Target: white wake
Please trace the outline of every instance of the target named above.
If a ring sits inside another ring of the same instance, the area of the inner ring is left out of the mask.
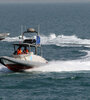
[[[53,45],[62,46],[75,47],[79,47],[83,46],[86,47],[90,47],[90,39],[83,39],[79,38],[75,35],[70,36],[60,35],[56,35],[55,33],[51,33],[51,34],[47,36],[43,35],[41,35],[41,44],[44,45]],[[21,36],[16,36],[18,37],[8,37],[2,41],[12,42],[15,41],[22,41]],[[24,37],[25,39],[30,37]]]
[[[71,60],[67,61],[50,61],[47,65],[36,68],[30,69],[25,71],[28,72],[68,72],[71,71],[69,72],[80,71],[90,71],[90,61],[81,60],[83,61],[77,60]],[[4,66],[0,64],[0,72],[8,72],[9,70]]]
[[[26,71],[31,72],[33,71],[36,72],[34,71],[39,72],[62,72],[75,71],[89,71],[90,69],[90,61],[84,61],[86,62],[78,61],[52,61],[50,62],[45,66],[40,67],[28,70]]]
[[[7,37],[3,40],[2,41],[12,42],[16,41],[20,41],[18,42],[23,41],[22,37],[21,36],[17,36],[15,37]],[[26,39],[25,35],[24,38],[25,39]]]
[[[90,51],[83,51],[88,53],[87,54],[87,55],[77,60],[73,60],[63,61],[58,61],[60,60],[57,61],[53,60],[55,61],[50,61],[47,65],[39,67],[34,69],[28,70],[27,71],[31,72],[32,71],[45,72],[67,72],[72,71],[70,72],[77,71],[90,71]]]
[[[48,36],[41,36],[41,44],[46,45],[53,45],[62,46],[75,47],[82,47],[80,46],[90,47],[90,39],[83,39],[79,38],[75,35],[70,36],[60,35],[55,36],[57,35],[53,33]]]

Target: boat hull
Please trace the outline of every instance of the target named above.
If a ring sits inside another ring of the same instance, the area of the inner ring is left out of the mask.
[[[0,36],[0,40],[6,39],[1,37]]]
[[[22,72],[28,69],[34,68],[32,66],[28,66],[17,64],[6,64],[5,66],[9,69],[15,72]]]
[[[0,34],[0,40],[2,40],[6,38],[10,33],[4,33]]]
[[[45,63],[31,62],[30,61],[28,62],[29,61],[18,60],[14,58],[10,57],[4,57],[6,56],[0,58],[0,63],[2,64],[10,70],[14,71],[15,72],[22,72],[28,69],[34,68],[37,67],[44,65],[45,65]]]

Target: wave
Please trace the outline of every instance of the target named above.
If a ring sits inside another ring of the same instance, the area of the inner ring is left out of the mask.
[[[79,61],[53,61],[49,62],[46,66],[43,66],[36,68],[28,70],[26,71],[30,72],[34,71],[35,72],[67,72],[80,71],[90,71],[90,61],[83,61],[85,62]]]
[[[90,47],[90,39],[81,39],[76,36],[77,35],[67,36],[63,35],[59,35],[55,36],[57,35],[53,33],[48,36],[41,36],[41,43],[44,45],[54,45],[61,46],[74,47],[82,47],[82,46],[86,47]]]
[[[79,60],[86,61],[90,61],[90,51],[86,50],[79,50],[82,52],[86,52],[88,54],[80,58],[82,59]]]
[[[68,47],[82,47],[82,46],[86,47],[90,47],[90,39],[83,39],[79,38],[75,35],[70,36],[60,35],[56,35],[55,33],[51,33],[51,34],[47,36],[43,35],[41,35],[41,44],[44,45],[54,45],[63,47],[67,46]],[[4,41],[12,42],[17,41],[22,41],[21,36],[16,36],[18,37],[8,37],[3,40]],[[27,37],[24,37],[25,40]]]
[[[7,37],[3,40],[2,41],[12,42],[17,41],[23,41],[21,34],[20,36],[12,37]],[[24,38],[25,39],[26,39],[25,35]]]
[[[84,71],[90,71],[90,60],[84,60],[86,59],[82,60],[76,60],[62,61],[57,60],[59,61],[50,61],[47,65],[38,67],[39,68],[35,68],[26,70],[26,72],[69,72]],[[0,64],[0,72],[10,72],[6,67]]]
[[[35,72],[69,72],[84,71],[90,71],[90,51],[84,50],[80,51],[83,52],[87,52],[87,55],[77,60],[73,60],[63,61],[58,60],[56,61],[54,60],[49,62],[47,65],[32,69],[26,71],[30,72],[34,71]]]
[[[6,72],[10,72],[10,70],[4,66],[5,65],[0,64],[0,73]]]
[[[30,72],[69,72],[84,71],[90,71],[90,51],[84,50],[80,51],[83,52],[87,52],[87,55],[77,60],[73,60],[63,61],[58,60],[54,61],[56,60],[50,61],[47,65],[43,66],[40,66],[40,67],[28,70],[25,71]]]

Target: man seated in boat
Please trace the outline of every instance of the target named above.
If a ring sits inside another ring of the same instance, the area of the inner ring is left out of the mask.
[[[23,51],[24,54],[27,54],[29,52],[26,46]]]
[[[22,54],[21,45],[17,50],[17,55],[18,55]]]

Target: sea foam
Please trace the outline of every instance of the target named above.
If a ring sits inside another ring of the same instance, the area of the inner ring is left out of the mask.
[[[85,62],[79,61],[50,61],[47,65],[32,69],[26,71],[33,72],[31,71],[42,72],[69,72],[72,71],[70,72],[75,71],[89,71],[90,69],[90,61],[83,61]]]
[[[52,33],[48,36],[41,36],[41,44],[46,45],[53,45],[62,46],[75,47],[79,47],[83,46],[86,47],[90,47],[90,39],[83,39],[79,38],[75,35],[68,36],[62,35],[57,35],[56,37],[56,34]]]
[[[82,47],[82,46],[86,47],[90,47],[90,39],[83,39],[79,38],[75,35],[68,36],[62,35],[57,35],[54,33],[50,33],[50,35],[46,36],[45,35],[41,35],[41,44],[44,45],[54,45],[64,47],[62,46],[73,47]],[[18,37],[8,37],[2,41],[12,42],[15,41],[24,41],[19,37],[21,36],[16,36]],[[24,37],[24,39],[27,39],[27,37]]]
[[[55,60],[49,62],[47,65],[32,69],[26,71],[32,72],[30,71],[44,72],[67,72],[82,71],[90,71],[90,51],[85,51],[84,49],[84,52],[87,52],[87,55],[79,59],[75,60],[62,61],[58,60],[55,61]]]
[[[89,61],[90,57],[88,60],[84,59],[76,60],[62,61],[58,60],[57,61],[53,60],[54,61],[49,61],[48,64],[47,64],[44,66],[42,66],[35,68],[27,70],[25,71],[28,72],[67,72],[82,71],[90,71],[90,59]],[[0,64],[0,72],[8,72],[9,70],[4,66]]]

